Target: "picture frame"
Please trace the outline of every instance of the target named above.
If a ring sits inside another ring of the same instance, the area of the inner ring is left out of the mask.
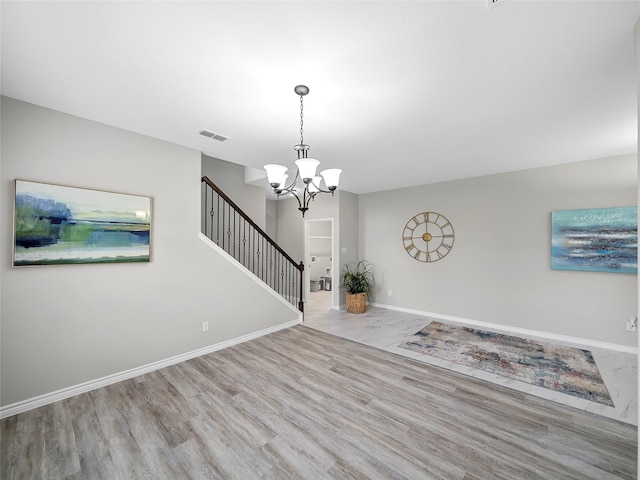
[[[13,237],[13,266],[108,263],[150,262],[151,223],[151,197],[15,179]]]
[[[570,270],[637,274],[637,206],[552,211],[551,244],[551,268],[555,270]]]

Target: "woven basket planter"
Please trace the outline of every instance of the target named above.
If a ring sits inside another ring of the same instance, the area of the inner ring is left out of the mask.
[[[366,309],[366,293],[362,293],[354,294],[346,293],[346,311],[349,313],[353,313],[358,314],[365,313]]]

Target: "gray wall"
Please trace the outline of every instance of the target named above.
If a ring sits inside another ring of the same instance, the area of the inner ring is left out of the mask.
[[[296,261],[304,261],[304,220],[297,208],[297,202],[293,199],[280,199],[274,202],[276,206],[276,236],[278,244]],[[314,208],[312,207],[306,215],[312,216]]]
[[[339,255],[339,264],[340,268],[337,274],[340,274],[344,265],[350,261],[361,258],[360,242],[359,227],[359,196],[352,193],[341,191],[338,196],[339,200],[339,218],[337,232],[338,241]],[[337,290],[340,296],[336,301],[336,305],[344,306],[346,302],[346,292]],[[374,301],[374,298],[367,301]]]
[[[277,202],[274,200],[266,200],[266,226],[265,231],[274,241],[278,242],[277,235]]]
[[[207,176],[211,180],[262,229],[266,231],[266,190],[261,187],[250,185],[245,182],[245,167],[229,162],[204,155],[202,155],[202,176]]]
[[[629,316],[637,314],[637,276],[628,274],[564,271],[550,270],[550,219],[552,210],[577,209],[636,205],[637,163],[635,154],[577,163],[369,194],[360,196],[360,255],[376,265],[377,290],[376,303],[452,316],[629,346],[637,346],[637,334],[626,331],[625,324]],[[411,217],[422,211],[434,211],[445,215],[455,227],[455,244],[450,254],[438,262],[424,263],[416,261],[405,252],[402,242],[402,229]]]
[[[3,406],[152,363],[295,320],[297,315],[199,240],[201,155],[196,151],[7,98],[2,98],[1,113],[2,142],[1,189],[1,351],[1,402]],[[11,264],[13,184],[15,178],[57,184],[152,196],[152,261],[147,264],[117,264],[28,267],[13,268]],[[209,321],[209,332],[201,333],[201,322]]]

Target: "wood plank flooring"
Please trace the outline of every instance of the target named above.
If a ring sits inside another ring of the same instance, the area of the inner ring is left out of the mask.
[[[501,479],[636,479],[638,428],[553,403],[304,327],[299,326],[2,420],[0,472],[1,479],[344,479],[421,479],[472,480]]]

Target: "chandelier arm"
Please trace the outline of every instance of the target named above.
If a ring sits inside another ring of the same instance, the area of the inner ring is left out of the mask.
[[[313,199],[314,199],[317,193],[318,192],[314,192],[309,194],[307,199],[306,201],[306,205],[308,209],[309,202]]]
[[[314,198],[315,194],[310,192],[309,191],[307,187],[305,187],[304,194],[304,211],[308,210],[310,200]]]
[[[310,183],[319,191],[317,192],[315,192],[311,195],[315,196],[315,193],[331,193],[333,196],[333,192],[334,194],[335,190],[325,190],[323,189],[319,186],[314,183],[312,179]]]
[[[306,186],[305,187],[302,194],[302,201],[300,198],[298,194],[297,193],[293,193],[294,197],[295,196],[299,206],[298,209],[302,214],[302,215],[304,219],[305,214],[308,209],[308,197],[307,199],[308,190]]]
[[[289,193],[293,193],[295,185],[299,177],[299,172],[296,168],[296,174],[292,182],[287,186],[283,188],[282,188],[277,189],[282,191],[281,192]]]
[[[299,197],[295,192],[292,191],[288,193],[293,196],[296,199],[299,206],[298,209],[302,211],[303,211],[303,201],[302,203]]]

